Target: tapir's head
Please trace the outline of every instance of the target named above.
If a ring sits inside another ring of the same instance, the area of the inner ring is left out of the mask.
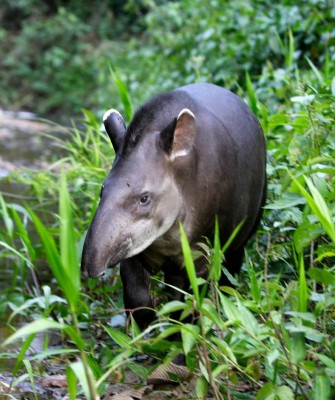
[[[181,160],[191,156],[195,137],[195,117],[189,109],[182,109],[174,116],[168,116],[169,123],[165,116],[164,123],[143,122],[143,118],[137,114],[127,130],[121,115],[115,110],[110,110],[104,114],[104,124],[116,153],[116,157],[112,168],[107,178],[102,186],[100,202],[86,236],[82,258],[82,271],[84,276],[97,277],[102,276],[107,268],[115,265],[120,261],[138,254],[147,248],[169,230],[178,221],[182,207],[182,201],[179,185],[176,181],[175,173],[176,165],[180,164]]]

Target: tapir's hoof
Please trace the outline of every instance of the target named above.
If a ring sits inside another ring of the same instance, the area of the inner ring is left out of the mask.
[[[170,364],[166,365],[160,365],[148,376],[147,380],[147,384],[158,385],[166,383],[178,382],[182,381],[186,381],[191,378],[192,374],[188,369],[184,366],[177,365],[171,362]]]

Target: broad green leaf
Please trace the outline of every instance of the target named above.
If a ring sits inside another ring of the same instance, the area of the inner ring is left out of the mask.
[[[278,400],[295,400],[295,398],[294,393],[293,393],[291,388],[287,386],[281,386],[277,388],[275,392],[277,397],[280,399]],[[272,399],[275,400],[275,397]]]
[[[240,311],[233,302],[220,292],[218,292],[219,294],[221,304],[223,308],[225,314],[229,322],[233,324],[240,323],[238,324],[242,323],[243,318]]]
[[[286,325],[286,330],[292,333],[303,333],[307,339],[317,343],[321,343],[325,338],[326,336],[327,335],[322,332],[318,331],[315,329],[306,326],[300,325],[302,326]]]
[[[186,303],[177,300],[173,300],[163,305],[161,309],[157,313],[158,316],[160,316],[171,313],[177,311],[185,309],[186,305],[187,307]]]
[[[201,307],[201,311],[205,317],[209,320],[210,320],[212,325],[214,324],[218,326],[220,329],[225,330],[226,328],[226,324],[222,319],[220,313],[214,305],[213,303],[209,302],[204,302]]]
[[[103,327],[108,334],[121,348],[126,349],[130,349],[134,347],[129,343],[131,342],[131,338],[126,335],[118,330],[105,326],[103,326]]]
[[[92,395],[90,388],[90,384],[89,384],[87,375],[86,374],[84,365],[82,361],[77,361],[72,363],[67,366],[67,376],[69,386],[71,387],[71,394],[75,393],[74,388],[75,382],[74,375],[70,372],[68,372],[70,368],[74,373],[79,382],[80,383],[84,393],[85,397],[85,399],[91,400],[95,400]],[[89,370],[90,375],[91,375],[91,371]],[[91,378],[92,380],[92,375]]]
[[[196,384],[196,394],[198,399],[203,399],[205,398],[208,391],[208,383],[206,379],[202,376],[198,378]]]
[[[326,367],[334,371],[335,371],[335,360],[323,354],[315,353],[313,353]]]
[[[196,325],[188,324],[188,323],[182,325],[181,329],[182,343],[185,355],[187,355],[192,349],[195,343],[199,338],[200,331],[200,327]]]
[[[69,364],[66,368],[67,386],[68,384],[67,390],[68,388],[69,396],[70,400],[76,400],[77,396],[77,377],[73,369],[72,369]]]
[[[298,363],[303,361],[306,357],[306,348],[305,337],[303,333],[292,333],[290,339],[290,351],[291,359],[294,364],[298,364]]]
[[[277,360],[280,358],[280,353],[278,349],[274,349],[274,350],[268,353],[266,357],[267,359],[268,364],[271,365]]]
[[[280,199],[279,199],[269,204],[268,204],[264,207],[265,209],[278,210],[284,209],[291,208],[298,205],[305,204],[306,200],[303,198],[295,194],[289,194],[291,193],[283,195]]]
[[[298,103],[302,105],[307,106],[311,104],[312,104],[315,99],[315,95],[304,95],[302,96],[297,96],[291,97],[291,99],[290,100],[295,103]]]
[[[308,275],[317,282],[321,283],[327,286],[328,285],[334,285],[335,283],[335,275],[334,271],[318,268],[310,268],[308,271]]]
[[[211,339],[213,343],[217,345],[219,348],[225,355],[228,359],[236,365],[237,365],[237,360],[232,349],[226,341],[215,336],[214,335]]]
[[[58,329],[62,330],[67,326],[65,325],[52,320],[42,318],[26,325],[21,328],[3,342],[2,346],[6,346],[20,338],[27,336],[31,334],[35,334],[43,332],[46,330],[53,329]]]
[[[256,400],[265,400],[269,399],[270,396],[274,394],[275,388],[275,386],[271,383],[269,382],[262,386],[262,387],[258,392],[256,398]]]
[[[303,221],[296,229],[293,234],[293,240],[295,248],[298,253],[302,253],[303,249],[310,245],[311,242],[324,233],[324,231],[319,223],[312,223],[308,221]]]
[[[267,383],[261,388],[256,397],[256,400],[295,400],[294,395],[291,389],[287,386],[281,386],[277,387],[275,386],[271,383]]]
[[[315,324],[317,319],[316,318],[314,314],[310,312],[304,312],[292,311],[288,311],[283,314],[289,316],[298,318],[302,320],[303,321],[305,321],[310,324]]]
[[[250,311],[243,305],[241,301],[237,298],[236,300],[237,302],[237,306],[241,314],[242,319],[242,323],[245,328],[248,332],[252,332],[252,333],[255,337],[259,337],[260,331],[259,325],[256,319]]]
[[[131,330],[131,334],[132,338],[136,340],[137,337],[141,335],[141,330],[135,320],[132,314],[131,317],[131,325],[130,323]]]
[[[322,372],[324,373],[317,373],[315,377],[314,389],[313,394],[313,400],[332,400],[331,393],[331,384],[330,379],[326,372]]]

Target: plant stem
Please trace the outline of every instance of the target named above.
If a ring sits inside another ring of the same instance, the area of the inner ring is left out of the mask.
[[[100,400],[100,398],[96,390],[96,388],[92,380],[92,378],[89,370],[87,357],[84,348],[80,347],[80,354],[83,364],[86,377],[89,388],[90,394],[92,400]],[[81,333],[78,325],[78,321],[76,312],[73,310],[71,310],[72,317],[75,328],[78,335],[81,336]]]
[[[215,399],[218,400],[224,400],[213,378],[210,362],[208,353],[206,345],[206,341],[205,332],[202,319],[202,314],[200,311],[199,316],[199,322],[201,331],[202,341],[203,342],[202,347],[203,359],[204,359],[210,385],[213,391]]]

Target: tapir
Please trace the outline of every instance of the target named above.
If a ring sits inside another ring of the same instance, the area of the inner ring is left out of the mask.
[[[101,189],[100,202],[87,232],[82,253],[82,272],[84,276],[96,278],[103,276],[106,269],[120,263],[120,269],[125,309],[134,311],[134,317],[141,328],[145,328],[155,317],[150,290],[150,277],[159,271],[163,272],[167,286],[188,290],[189,284],[183,264],[183,259],[180,238],[180,222],[193,249],[205,238],[212,240],[217,218],[222,245],[227,241],[238,224],[242,226],[225,255],[225,266],[231,274],[239,273],[243,259],[244,247],[257,228],[260,220],[266,194],[266,152],[264,135],[258,120],[245,103],[238,96],[227,90],[212,84],[198,83],[188,85],[156,96],[138,109],[128,127],[119,112],[113,109],[106,112],[103,119],[106,130],[116,153],[113,165]],[[199,275],[204,276],[208,270],[201,261],[197,266]],[[180,298],[180,291],[171,288],[172,297]]]

